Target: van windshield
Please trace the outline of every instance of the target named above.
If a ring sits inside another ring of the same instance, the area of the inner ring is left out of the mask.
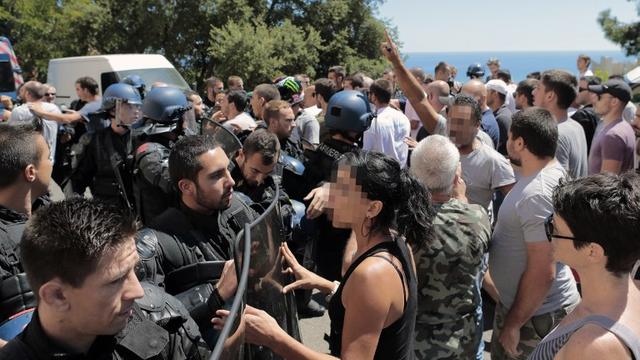
[[[13,74],[13,70],[10,61],[0,61],[0,92],[11,92],[15,91],[15,86]]]

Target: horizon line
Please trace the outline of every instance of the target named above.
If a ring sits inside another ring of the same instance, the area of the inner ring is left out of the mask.
[[[401,53],[407,54],[411,53],[415,54],[416,53],[474,53],[488,53],[492,52],[499,53],[511,53],[534,52],[566,52],[580,52],[584,53],[595,52],[618,52],[624,54],[624,49],[597,49],[579,50],[575,49],[563,50],[549,50],[529,49],[526,50],[459,50],[449,51],[445,50],[431,51],[401,51]],[[627,57],[639,57],[640,53],[636,55],[624,55]]]

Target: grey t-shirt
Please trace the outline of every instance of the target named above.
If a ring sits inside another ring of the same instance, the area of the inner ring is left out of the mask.
[[[470,203],[480,205],[487,210],[492,199],[493,192],[498,188],[507,185],[515,183],[515,177],[513,169],[508,160],[489,145],[482,143],[480,147],[468,154],[460,156],[460,160],[462,169],[462,176],[467,188],[466,194]]]
[[[296,126],[291,135],[291,141],[298,142],[303,139],[312,144],[317,145],[320,141],[320,132],[319,123],[316,117],[320,110],[315,107],[304,109],[296,119]]]
[[[59,123],[55,121],[46,119],[42,119],[43,135],[49,145],[50,153],[50,159],[53,163],[55,155]],[[30,109],[28,104],[24,104],[17,107],[13,110],[9,119],[9,124],[22,124],[31,122],[37,117]],[[60,114],[60,109],[54,104],[46,102],[40,102],[42,109],[46,112]]]
[[[506,196],[500,209],[490,248],[489,265],[491,276],[499,292],[501,303],[507,308],[511,308],[516,297],[521,277],[526,268],[527,260],[527,244],[539,242],[547,242],[544,224],[545,219],[553,212],[552,195],[554,189],[562,178],[566,177],[566,171],[559,163],[554,162],[536,174],[520,178],[513,188]],[[574,279],[568,266],[561,263],[556,263],[556,276],[543,303],[534,315],[543,314],[577,302],[579,298]]]
[[[575,120],[569,118],[558,123],[558,140],[556,152],[556,158],[568,172],[572,178],[585,177],[588,173],[588,157],[586,137],[582,126]]]

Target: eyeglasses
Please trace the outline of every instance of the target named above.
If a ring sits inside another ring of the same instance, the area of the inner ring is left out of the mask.
[[[47,96],[51,97],[56,96],[56,93],[46,93],[45,96]]]
[[[580,240],[573,237],[559,235],[554,235],[555,228],[553,220],[553,214],[546,218],[544,223],[545,227],[545,231],[548,241],[551,242],[553,238],[562,239],[573,240],[581,242],[589,242],[587,241]]]

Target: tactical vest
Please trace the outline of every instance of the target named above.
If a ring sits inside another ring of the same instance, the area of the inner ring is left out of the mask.
[[[0,281],[0,323],[4,322],[12,316],[25,310],[36,306],[36,301],[32,290],[27,280],[26,274],[22,268],[16,248],[19,242],[25,227],[25,222],[11,222],[0,219],[0,267],[4,276],[9,275]]]
[[[133,168],[133,190],[137,212],[145,224],[150,223],[166,209],[171,206],[176,204],[176,194],[172,187],[168,170],[168,161],[170,149],[158,143],[152,142],[148,142],[139,146],[135,152],[135,158]]]

